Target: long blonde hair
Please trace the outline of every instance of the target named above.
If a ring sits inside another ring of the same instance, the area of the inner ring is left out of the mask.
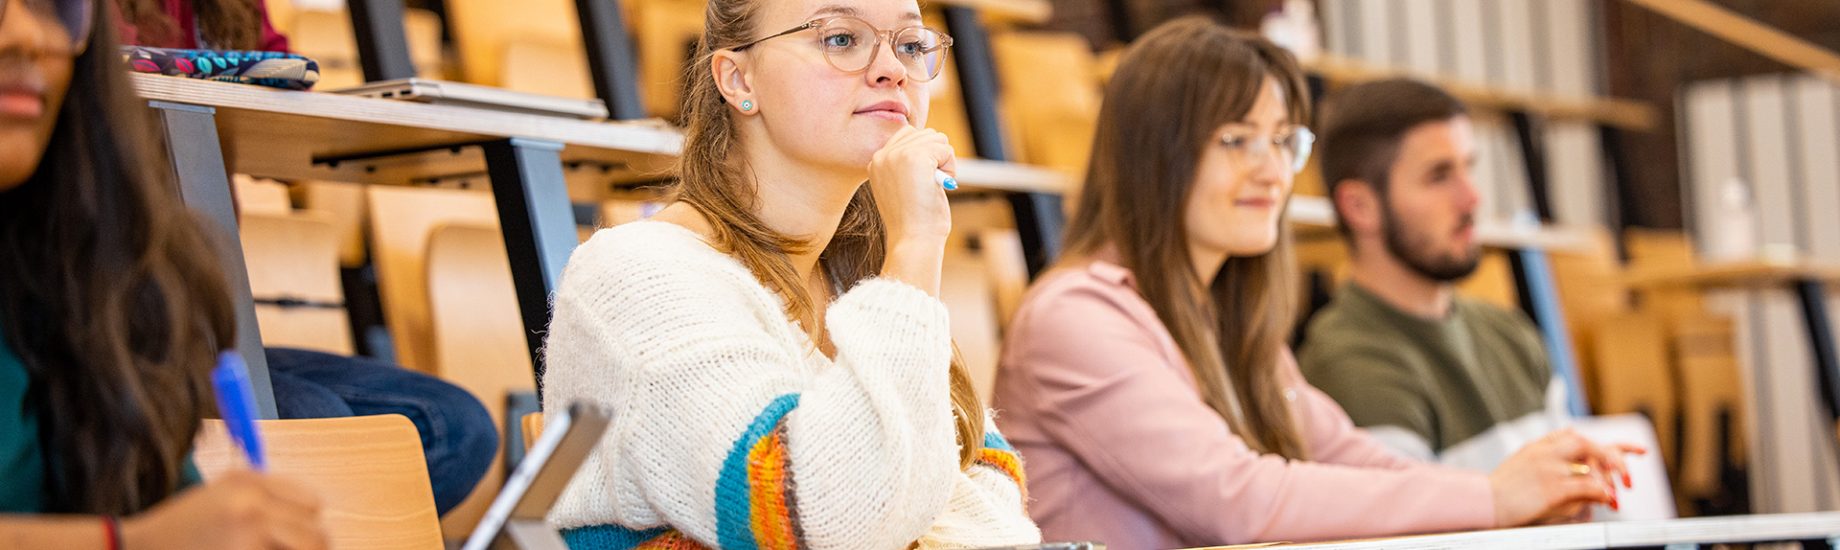
[[[1300,67],[1290,54],[1253,34],[1235,31],[1198,16],[1166,23],[1137,40],[1123,56],[1106,90],[1084,192],[1068,231],[1069,257],[1086,257],[1115,246],[1140,289],[1184,354],[1204,399],[1253,450],[1305,460],[1308,454],[1283,392],[1279,363],[1296,310],[1291,241],[1282,219],[1276,248],[1264,255],[1229,258],[1212,281],[1200,281],[1192,268],[1181,214],[1191,194],[1200,157],[1219,125],[1240,120],[1250,111],[1268,75],[1282,86],[1292,122],[1307,123],[1310,107]]]
[[[672,189],[673,199],[691,205],[710,221],[715,242],[785,300],[787,315],[818,335],[818,345],[828,347],[829,336],[814,302],[790,261],[790,254],[808,251],[812,245],[802,239],[776,232],[756,215],[757,190],[736,149],[742,144],[733,117],[711,74],[712,52],[746,43],[754,34],[759,0],[709,0],[706,10],[704,35],[683,77],[682,114],[686,131],[684,149],[678,164],[680,179]],[[830,243],[820,254],[820,264],[837,287],[844,288],[878,273],[885,257],[885,231],[869,187],[864,185],[854,194]],[[984,435],[984,410],[973,388],[968,370],[955,345],[950,367],[951,394],[962,467],[970,465],[982,447]]]

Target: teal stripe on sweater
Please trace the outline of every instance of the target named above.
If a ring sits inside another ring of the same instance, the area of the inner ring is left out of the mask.
[[[669,532],[669,528],[665,527],[643,530],[635,530],[613,525],[592,525],[578,528],[564,529],[559,532],[570,550],[631,550],[646,542]]]
[[[1014,448],[999,432],[992,430],[986,430],[983,443],[983,447],[999,450],[1012,453],[1017,453]]]

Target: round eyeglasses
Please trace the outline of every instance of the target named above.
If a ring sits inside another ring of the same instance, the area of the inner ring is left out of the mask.
[[[937,77],[943,68],[945,52],[952,46],[952,37],[922,26],[883,31],[861,19],[847,16],[838,16],[814,19],[796,27],[758,39],[729,49],[733,51],[743,51],[767,40],[813,29],[817,30],[818,44],[828,63],[840,71],[854,73],[866,70],[874,61],[885,43],[906,69],[908,75],[922,81],[929,81]]]
[[[1228,129],[1218,139],[1218,143],[1228,151],[1230,161],[1235,165],[1248,170],[1262,166],[1275,150],[1288,169],[1295,173],[1301,172],[1306,165],[1316,137],[1307,127],[1294,126],[1279,131],[1266,138],[1251,129]]]
[[[76,55],[81,55],[88,47],[95,10],[95,0],[0,0],[0,26],[7,22],[6,16],[16,2],[30,15],[44,22],[57,22],[56,31],[61,31],[61,35],[48,40],[51,44],[67,47],[68,51]]]

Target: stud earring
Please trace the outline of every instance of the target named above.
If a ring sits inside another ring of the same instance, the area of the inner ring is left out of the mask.
[[[741,109],[745,112],[750,112],[754,107],[754,103],[750,100],[743,100],[740,105]]]

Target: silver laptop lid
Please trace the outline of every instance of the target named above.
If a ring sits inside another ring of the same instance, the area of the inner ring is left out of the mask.
[[[447,104],[523,113],[590,119],[606,119],[610,113],[600,99],[582,99],[550,96],[455,82],[410,78],[374,82],[354,87],[327,91],[334,94],[415,101],[434,104]]]

